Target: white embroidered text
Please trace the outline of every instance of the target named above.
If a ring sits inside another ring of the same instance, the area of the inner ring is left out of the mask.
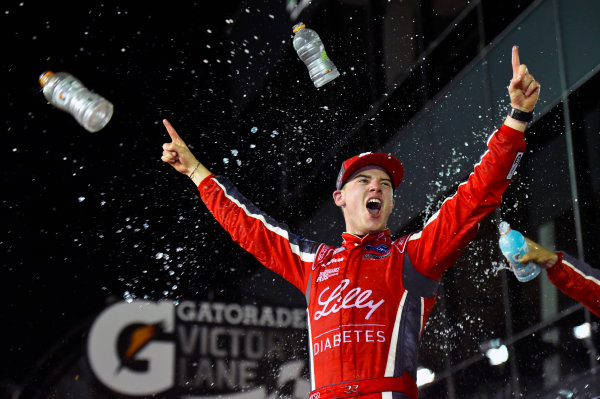
[[[329,295],[326,299],[324,297],[331,287],[326,287],[321,293],[318,300],[319,304],[323,306],[321,310],[316,311],[314,315],[314,319],[317,320],[324,316],[338,312],[342,309],[349,309],[354,307],[359,308],[370,308],[370,310],[365,317],[365,320],[368,320],[375,310],[384,303],[383,299],[376,303],[373,300],[369,299],[372,293],[372,290],[363,290],[359,287],[354,288],[346,292],[342,298],[342,292],[350,283],[350,279],[344,279]]]

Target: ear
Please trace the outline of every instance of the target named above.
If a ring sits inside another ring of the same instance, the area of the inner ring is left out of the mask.
[[[336,206],[340,207],[344,207],[345,205],[345,203],[344,194],[342,190],[337,190],[333,192],[333,198],[336,205]]]

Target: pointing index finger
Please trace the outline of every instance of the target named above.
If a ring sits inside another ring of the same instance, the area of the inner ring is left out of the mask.
[[[184,145],[183,141],[171,124],[165,119],[163,119],[163,123],[169,135],[174,143],[178,145]]]
[[[520,61],[518,50],[518,46],[514,45],[512,49],[512,63],[513,77],[515,77],[519,75],[519,71]]]

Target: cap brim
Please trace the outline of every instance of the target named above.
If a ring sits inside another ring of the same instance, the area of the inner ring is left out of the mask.
[[[371,165],[382,167],[388,174],[391,177],[394,189],[399,186],[403,179],[403,165],[399,160],[390,154],[380,153],[369,153],[361,156],[351,164],[349,168],[344,171],[341,186],[358,170],[366,166]]]

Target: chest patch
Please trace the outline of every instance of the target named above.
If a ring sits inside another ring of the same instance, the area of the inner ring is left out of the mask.
[[[338,275],[340,271],[340,267],[338,266],[339,267],[329,268],[321,271],[318,276],[316,281],[319,282],[325,281],[331,277]]]
[[[369,251],[373,251],[378,253],[383,254],[389,251],[390,249],[390,247],[384,244],[382,244],[375,246],[367,245],[365,246],[365,250],[369,252]]]
[[[391,253],[391,248],[385,244],[381,244],[376,246],[366,245],[365,248],[365,252],[362,259],[382,259],[388,257]]]

